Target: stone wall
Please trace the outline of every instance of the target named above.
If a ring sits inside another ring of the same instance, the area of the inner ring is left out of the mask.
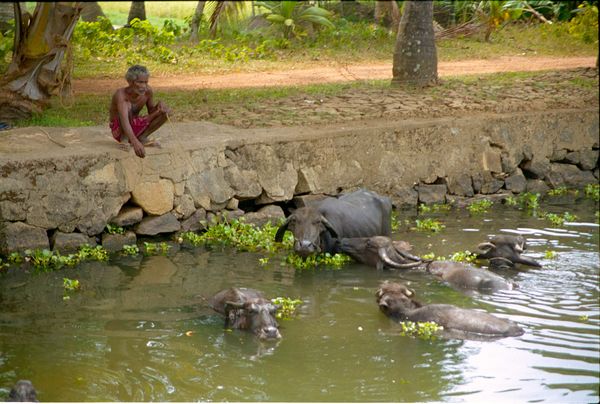
[[[366,121],[352,122],[347,125],[316,128],[241,129],[204,123],[177,124],[162,135],[164,148],[149,151],[145,160],[116,149],[99,127],[71,129],[55,134],[67,147],[63,149],[49,147],[27,152],[4,153],[0,158],[0,254],[31,248],[57,248],[62,252],[85,243],[101,242],[110,249],[117,249],[124,242],[135,242],[136,236],[201,229],[212,216],[227,212],[230,218],[245,215],[250,222],[263,223],[266,219],[284,216],[280,206],[299,195],[334,194],[364,187],[389,196],[397,207],[503,192],[540,192],[560,186],[577,187],[598,182],[599,111],[592,109],[481,115],[461,118],[424,119],[396,122]],[[109,222],[131,230],[122,236],[102,234]],[[3,141],[7,142],[25,136],[25,129],[12,131]]]

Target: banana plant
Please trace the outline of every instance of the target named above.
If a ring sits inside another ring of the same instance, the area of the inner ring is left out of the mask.
[[[332,28],[335,26],[331,21],[332,13],[325,9],[302,2],[292,1],[257,1],[256,6],[266,9],[263,15],[272,25],[282,28],[283,36],[287,39],[293,37],[299,37],[305,33],[305,29],[310,25],[324,26]]]

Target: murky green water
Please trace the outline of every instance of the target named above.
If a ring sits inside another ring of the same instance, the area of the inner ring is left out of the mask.
[[[513,208],[498,208],[487,214],[470,217],[465,210],[439,216],[447,228],[437,235],[403,231],[394,237],[411,241],[417,254],[433,251],[440,255],[473,248],[490,234],[524,232],[530,248],[526,255],[542,261],[543,269],[524,268],[501,274],[518,282],[521,289],[468,297],[420,272],[378,271],[355,263],[337,271],[328,270],[297,272],[274,263],[260,267],[257,254],[199,248],[161,256],[113,259],[109,264],[89,263],[73,269],[32,275],[12,270],[0,276],[0,386],[6,389],[22,377],[33,381],[41,401],[339,401],[598,402],[600,376],[599,233],[594,216],[597,207],[589,202],[543,205],[555,213],[567,210],[580,216],[577,222],[558,229]],[[410,281],[422,301],[453,304],[480,309],[517,321],[526,329],[526,335],[491,342],[448,340],[427,341],[398,335],[399,326],[380,314],[373,295],[380,281],[387,279]],[[231,285],[258,288],[268,296],[300,297],[305,302],[294,319],[282,322],[282,341],[262,344],[245,332],[224,332],[222,319],[205,306],[203,298]],[[62,277],[79,279],[83,289],[67,301],[63,300]],[[558,252],[556,259],[544,259],[546,249]]]

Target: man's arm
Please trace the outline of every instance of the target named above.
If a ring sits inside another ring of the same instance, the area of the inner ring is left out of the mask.
[[[169,115],[172,111],[161,101],[157,102],[159,103],[154,104],[153,97],[153,91],[149,86],[147,93],[148,98],[146,104],[149,120],[152,121],[157,116],[162,113]]]
[[[139,157],[145,157],[145,151],[144,147],[134,134],[129,119],[129,109],[128,104],[125,98],[124,92],[120,91],[115,94],[117,104],[118,114],[121,129],[123,133],[129,140],[133,147],[136,155]]]

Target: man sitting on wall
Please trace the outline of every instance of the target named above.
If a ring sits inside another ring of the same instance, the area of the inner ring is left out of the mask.
[[[166,122],[171,111],[161,100],[154,104],[152,88],[148,84],[149,72],[146,67],[139,65],[133,65],[127,71],[125,77],[128,83],[127,87],[119,88],[113,95],[110,107],[110,127],[113,137],[127,149],[130,147],[124,142],[128,141],[133,146],[136,156],[145,157],[145,146],[159,146],[158,141],[149,141],[148,137]],[[145,105],[149,115],[142,116],[138,115]]]

